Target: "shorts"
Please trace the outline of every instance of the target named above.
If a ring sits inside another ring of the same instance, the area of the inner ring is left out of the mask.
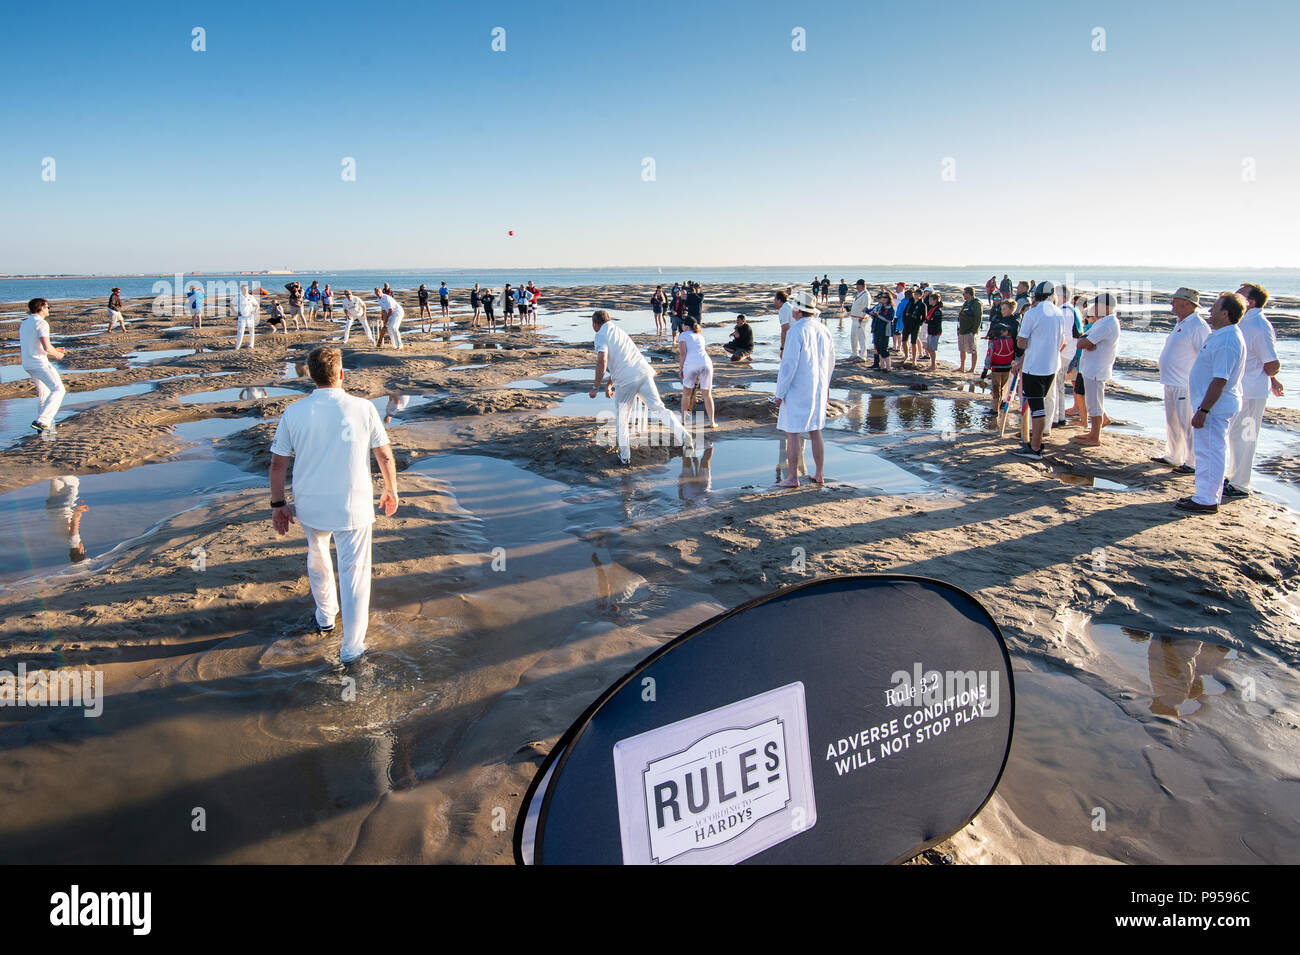
[[[290,304],[288,312],[289,317],[300,316],[305,316],[304,306],[301,304]]]
[[[447,307],[450,300],[446,297],[440,297],[440,305],[443,307]]]
[[[661,315],[663,311],[662,305],[653,305],[652,308],[653,313],[656,317]]]
[[[1089,416],[1095,418],[1103,417],[1104,409],[1105,381],[1092,378],[1086,388],[1086,405]]]
[[[937,353],[940,341],[940,335],[928,335],[926,341],[926,350],[932,353]]]
[[[904,340],[915,344],[918,340],[920,328],[921,326],[919,322],[904,322],[902,333]]]
[[[670,322],[671,330],[675,333],[681,333],[683,317],[675,315],[671,317]]]
[[[975,337],[975,333],[959,333],[957,338],[960,353],[976,353]]]
[[[1081,373],[1077,373],[1076,376],[1074,386],[1074,394],[1081,396],[1086,396],[1085,380]]]
[[[110,325],[120,322],[120,323],[125,324],[122,314],[120,311],[109,309],[110,321]]]
[[[1045,417],[1044,399],[1051,390],[1056,374],[1042,375],[1036,375],[1025,373],[1022,377],[1022,386],[1024,395],[1031,411],[1031,417],[1038,418]]]
[[[689,364],[684,367],[682,375],[684,389],[691,389],[697,386],[703,391],[713,390],[713,368],[711,363],[705,364]]]

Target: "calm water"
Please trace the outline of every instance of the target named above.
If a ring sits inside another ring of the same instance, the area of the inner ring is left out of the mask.
[[[1150,284],[1151,291],[1170,291],[1185,284],[1206,292],[1238,287],[1243,281],[1259,281],[1275,295],[1300,296],[1300,269],[1220,270],[1207,269],[1121,268],[1070,265],[937,267],[916,265],[884,266],[807,266],[692,268],[680,266],[586,269],[453,269],[296,272],[292,275],[183,274],[182,285],[193,279],[203,282],[254,281],[277,291],[294,278],[308,287],[313,279],[339,292],[348,287],[368,290],[387,281],[397,290],[414,290],[423,282],[435,291],[442,280],[453,288],[466,288],[477,282],[493,287],[531,281],[543,288],[616,284],[670,283],[689,278],[705,285],[725,283],[766,283],[802,286],[826,273],[835,286],[842,277],[851,285],[860,277],[872,284],[922,280],[948,284],[970,284],[980,289],[990,275],[1009,273],[1014,280],[1089,281],[1101,287]],[[35,296],[57,299],[106,298],[111,287],[120,286],[124,298],[151,297],[176,285],[176,275],[150,275],[0,279],[0,302],[22,303]],[[168,283],[164,289],[155,289],[158,282]]]

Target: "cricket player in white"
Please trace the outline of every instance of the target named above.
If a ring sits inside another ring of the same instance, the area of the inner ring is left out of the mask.
[[[1225,293],[1213,304],[1208,323],[1212,331],[1201,350],[1189,374],[1190,395],[1196,408],[1192,420],[1196,466],[1194,496],[1177,501],[1174,507],[1197,513],[1215,513],[1222,499],[1229,429],[1241,407],[1242,381],[1246,363],[1246,346],[1237,324],[1245,311],[1245,300],[1234,293]]]
[[[342,340],[344,343],[348,342],[353,322],[358,321],[370,344],[375,344],[375,340],[366,316],[366,305],[359,297],[354,297],[350,289],[344,291],[344,297],[342,307],[347,319]]]
[[[379,288],[374,288],[378,303],[381,310],[380,329],[380,334],[382,338],[384,328],[391,338],[396,349],[401,350],[403,345],[400,333],[400,326],[404,316],[404,309],[392,296],[382,292]]]
[[[284,411],[272,444],[271,484],[273,523],[277,534],[285,535],[296,517],[307,539],[309,580],[316,607],[315,617],[319,633],[331,632],[341,608],[328,549],[333,536],[338,557],[344,637],[339,658],[345,665],[360,657],[365,648],[371,585],[371,531],[375,518],[369,458],[372,451],[386,485],[379,502],[388,517],[398,509],[395,463],[388,439],[374,403],[344,392],[341,351],[324,345],[310,352],[308,370],[317,387],[311,395],[292,404]],[[285,502],[285,481],[290,458],[294,458],[293,506]]]
[[[851,332],[851,359],[862,361],[867,357],[868,332],[872,319],[868,313],[873,305],[872,295],[865,290],[865,280],[858,280],[856,287],[857,293],[850,310]],[[788,334],[788,326],[782,329]]]
[[[1247,284],[1240,287],[1237,293],[1247,301],[1247,310],[1238,327],[1246,347],[1246,364],[1242,384],[1242,407],[1230,430],[1228,482],[1223,491],[1225,498],[1240,498],[1248,495],[1254,458],[1265,408],[1269,394],[1280,397],[1285,393],[1278,377],[1280,363],[1277,355],[1275,329],[1262,311],[1269,298],[1268,292],[1259,285]]]
[[[683,447],[692,447],[692,436],[664,405],[655,385],[653,369],[625,332],[614,324],[605,310],[593,312],[592,327],[595,332],[594,349],[597,355],[594,385],[589,394],[593,399],[603,387],[607,397],[616,398],[616,430],[620,461],[625,464],[630,463],[630,420],[636,396],[640,395],[650,412],[666,425]],[[605,382],[607,373],[610,380]]]
[[[1199,304],[1199,291],[1181,286],[1172,297],[1171,310],[1179,321],[1167,337],[1158,361],[1161,383],[1163,387],[1167,437],[1165,455],[1152,460],[1169,466],[1180,473],[1192,473],[1194,430],[1191,425],[1194,409],[1189,391],[1190,371],[1211,331],[1209,326],[1196,310]]]
[[[260,308],[259,303],[247,285],[240,285],[237,307],[238,320],[236,351],[241,348],[245,333],[249,335],[249,344],[250,350],[255,350],[255,328]]]
[[[51,346],[48,321],[49,307],[45,298],[35,298],[28,302],[29,313],[19,327],[21,365],[35,384],[38,401],[37,416],[30,426],[39,433],[52,431],[55,417],[66,394],[61,378],[49,359],[61,360],[66,350]]]

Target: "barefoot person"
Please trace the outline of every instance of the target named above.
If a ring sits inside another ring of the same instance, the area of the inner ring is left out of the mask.
[[[833,340],[828,329],[815,319],[818,311],[810,293],[798,292],[792,304],[793,317],[782,357],[775,394],[775,399],[779,409],[777,428],[786,434],[788,472],[779,486],[796,488],[799,484],[797,472],[800,434],[807,433],[812,447],[815,469],[812,481],[817,484],[824,484],[824,444],[821,432],[825,425],[829,387],[835,361]]]
[[[595,333],[594,348],[596,355],[595,382],[589,396],[594,399],[600,389],[616,400],[616,431],[620,462],[630,464],[630,422],[636,397],[640,395],[650,412],[671,430],[674,437],[685,449],[693,445],[690,434],[676,417],[665,407],[655,386],[653,369],[627,334],[612,322],[606,310],[596,310],[592,316],[592,328]]]
[[[370,344],[375,345],[375,340],[366,316],[367,306],[359,296],[354,297],[350,289],[345,289],[342,304],[343,311],[346,317],[345,329],[342,339],[344,343],[348,342],[353,322],[359,322],[361,328]]]
[[[1181,286],[1171,299],[1171,310],[1177,319],[1177,324],[1167,337],[1158,361],[1161,383],[1163,387],[1166,424],[1166,451],[1163,457],[1152,458],[1158,463],[1166,464],[1179,473],[1192,473],[1194,429],[1191,424],[1194,411],[1189,389],[1190,372],[1205,342],[1211,333],[1210,327],[1198,313],[1199,291]]]
[[[712,361],[707,352],[707,346],[698,321],[688,316],[682,334],[679,338],[679,365],[683,389],[681,409],[683,424],[687,424],[687,415],[693,412],[693,392],[698,389],[708,416],[708,428],[716,428],[714,403],[712,395],[713,369]]]
[[[126,332],[126,325],[122,312],[122,305],[120,297],[121,288],[117,287],[113,287],[110,294],[107,305],[110,321],[106,332],[111,333],[116,325],[120,324],[123,332]]]
[[[21,365],[35,384],[38,401],[37,416],[30,426],[39,433],[53,432],[54,419],[66,394],[60,375],[50,362],[51,358],[59,360],[65,356],[65,349],[51,345],[48,321],[49,307],[46,298],[34,298],[28,302],[29,313],[19,326]]]
[[[968,354],[970,358],[970,374],[974,374],[976,369],[977,351],[976,339],[982,326],[983,314],[983,305],[975,295],[973,287],[968,286],[963,289],[963,304],[958,315],[958,331],[957,336],[960,360],[959,374],[965,371],[965,362]]]
[[[1084,380],[1086,405],[1092,428],[1087,435],[1076,435],[1070,441],[1083,446],[1099,446],[1101,442],[1101,431],[1104,421],[1104,402],[1105,386],[1111,375],[1117,353],[1121,329],[1115,310],[1117,298],[1111,292],[1102,292],[1096,296],[1092,304],[1093,321],[1088,332],[1076,341],[1082,352],[1078,368]]]
[[[1240,411],[1230,430],[1230,451],[1226,485],[1223,494],[1224,498],[1241,498],[1249,495],[1252,467],[1266,403],[1270,393],[1280,398],[1285,392],[1277,376],[1281,366],[1276,351],[1275,329],[1262,311],[1269,299],[1269,293],[1258,284],[1243,284],[1236,293],[1247,302],[1247,309],[1238,326],[1246,348],[1246,365],[1242,383],[1242,399]]]
[[[1208,323],[1212,330],[1189,373],[1189,391],[1196,409],[1193,415],[1196,493],[1174,504],[1179,509],[1197,513],[1214,513],[1223,499],[1224,477],[1227,461],[1229,429],[1242,404],[1242,382],[1247,360],[1247,348],[1238,325],[1246,311],[1246,301],[1235,293],[1223,292],[1212,306]]]
[[[1022,377],[1022,390],[1029,407],[1031,426],[1027,442],[1014,453],[1018,456],[1040,461],[1042,457],[1042,440],[1047,417],[1046,399],[1052,391],[1056,374],[1060,369],[1061,351],[1064,346],[1063,313],[1052,301],[1055,290],[1051,282],[1041,282],[1035,289],[1033,297],[1035,304],[1025,312],[1018,331],[1017,346],[1023,353],[1019,366]]]
[[[310,352],[307,365],[316,387],[312,394],[289,405],[282,415],[271,446],[272,460],[270,471],[272,521],[277,534],[285,535],[296,518],[306,536],[308,576],[316,607],[315,618],[318,634],[331,633],[341,606],[343,633],[340,661],[347,665],[364,652],[369,610],[371,578],[371,532],[375,518],[369,458],[373,451],[386,487],[378,502],[388,517],[398,508],[395,461],[375,404],[344,392],[341,351],[324,345]],[[336,589],[329,548],[333,536],[338,557],[341,601]],[[295,459],[293,473],[293,505],[288,505],[284,492],[290,458]]]
[[[255,328],[259,312],[259,300],[255,298],[247,284],[241,284],[236,305],[237,309],[237,338],[235,350],[239,350],[242,346],[245,334],[248,334],[250,351],[255,350]]]

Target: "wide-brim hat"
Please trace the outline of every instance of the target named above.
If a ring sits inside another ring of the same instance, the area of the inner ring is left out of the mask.
[[[791,303],[793,309],[801,312],[805,314],[816,314],[820,311],[816,305],[811,293],[804,291],[796,292]]]
[[[1199,291],[1186,287],[1179,287],[1170,298],[1177,299],[1182,299],[1190,303],[1195,307],[1199,307]]]

